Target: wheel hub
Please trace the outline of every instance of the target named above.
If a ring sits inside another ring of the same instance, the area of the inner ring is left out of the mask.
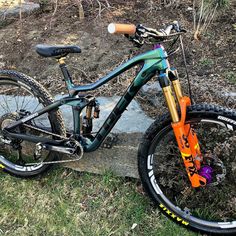
[[[206,178],[208,186],[209,185],[217,185],[222,182],[224,181],[226,174],[226,167],[225,167],[223,162],[217,157],[211,154],[208,154],[207,156],[206,165],[203,165],[199,171],[199,174],[205,178]]]
[[[205,166],[201,167],[201,168],[199,172],[199,176],[200,175],[206,179],[207,180],[207,184],[210,184],[212,182],[213,176],[212,177],[213,173],[213,169],[209,166]]]

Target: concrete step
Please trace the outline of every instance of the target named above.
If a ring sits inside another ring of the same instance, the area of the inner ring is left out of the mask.
[[[110,149],[104,148],[100,148],[93,152],[89,153],[85,153],[81,160],[75,162],[71,162],[64,164],[64,166],[78,171],[102,174],[107,170],[109,170],[113,173],[119,176],[125,176],[129,177],[138,178],[137,161],[137,155],[138,145],[142,136],[142,133],[119,133],[118,136],[118,142]]]

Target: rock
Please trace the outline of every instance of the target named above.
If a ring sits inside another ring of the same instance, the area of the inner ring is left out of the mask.
[[[127,109],[127,111],[125,111],[120,119],[112,130],[112,133],[132,133],[139,132],[141,133],[145,131],[153,121],[153,119],[152,119],[145,114],[142,110],[139,104],[134,99],[129,105]],[[99,119],[94,119],[93,125],[93,131],[98,131],[101,126],[112,110],[120,98],[119,96],[115,96],[113,97],[98,97],[97,99],[100,104],[100,110],[101,110]],[[70,106],[61,106],[64,119],[68,129],[73,129],[73,125],[71,121],[72,114],[72,110]],[[55,99],[59,99],[62,96],[58,95]]]
[[[63,166],[69,168],[79,171],[84,172],[88,172],[92,173],[103,174],[106,170],[110,170],[115,174],[119,176],[128,177],[139,178],[137,166],[137,157],[138,145],[142,136],[142,133],[119,133],[118,136],[118,141],[113,147],[109,149],[105,148],[100,148],[93,152],[85,153],[81,160],[74,162],[65,163]]]
[[[236,92],[228,92],[223,94],[225,95],[223,96],[228,97],[236,97]]]
[[[140,91],[143,96],[146,97],[149,102],[156,107],[159,107],[160,105],[159,99],[162,94],[162,90],[158,81],[155,81],[155,82],[147,84],[146,84],[142,87]]]
[[[156,81],[150,84],[146,84],[143,86],[142,86],[141,90],[146,93],[154,93],[161,92],[162,90],[158,81]]]
[[[0,68],[4,68],[5,67],[5,63],[4,62],[0,62]]]
[[[30,13],[34,11],[39,9],[40,7],[40,5],[36,3],[25,1],[24,0],[21,6],[20,6],[18,2],[19,1],[14,1],[13,0],[13,4],[3,5],[0,9],[0,17],[7,18],[5,17],[12,16],[18,16],[21,9],[21,13],[24,14]],[[0,2],[0,7],[1,5],[1,0]],[[17,3],[14,4],[14,2],[15,2]]]
[[[94,152],[89,153],[85,153],[82,159],[77,162],[71,162],[64,165],[75,170],[102,174],[105,170],[109,169],[115,174],[119,176],[126,176],[131,177],[138,178],[137,161],[137,155],[138,145],[142,136],[144,131],[149,127],[153,120],[146,115],[142,110],[139,104],[134,100],[133,100],[129,106],[127,111],[125,111],[120,119],[114,127],[110,133],[117,133],[118,141],[111,149],[100,148]],[[99,101],[101,110],[99,119],[94,119],[94,128],[93,130],[97,131],[102,125],[108,115],[109,115],[113,108],[120,98],[116,96],[114,97],[98,97],[97,100]],[[72,128],[70,121],[71,121],[71,108],[65,106],[62,110],[64,118],[68,128]]]

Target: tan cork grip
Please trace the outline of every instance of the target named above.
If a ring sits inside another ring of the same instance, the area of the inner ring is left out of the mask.
[[[108,32],[112,34],[127,34],[131,35],[135,34],[136,30],[136,26],[132,24],[120,24],[112,23],[108,25]]]

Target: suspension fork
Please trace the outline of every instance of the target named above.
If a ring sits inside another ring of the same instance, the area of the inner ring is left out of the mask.
[[[177,71],[173,69],[168,70],[160,73],[159,78],[160,85],[162,88],[166,101],[172,120],[172,126],[178,145],[189,179],[191,183],[192,187],[197,187],[206,185],[206,179],[198,174],[198,170],[200,169],[201,165],[202,157],[198,141],[197,136],[190,124],[185,124],[187,106],[190,106],[191,104],[190,98],[182,95],[182,93]],[[181,114],[180,118],[179,116],[176,103],[173,95],[170,82],[172,83],[176,97],[178,101],[180,109]]]

